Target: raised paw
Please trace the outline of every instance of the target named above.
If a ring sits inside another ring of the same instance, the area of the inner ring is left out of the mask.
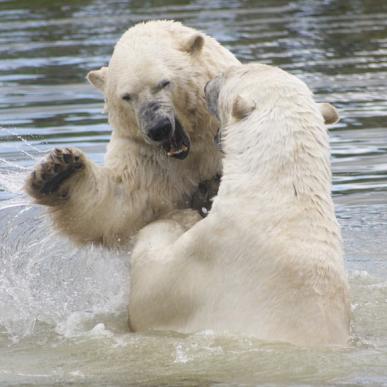
[[[27,192],[33,197],[39,200],[53,196],[63,199],[65,199],[68,193],[67,190],[62,190],[63,183],[84,169],[86,165],[85,158],[82,152],[77,149],[63,148],[65,149],[55,149],[48,155],[46,159],[36,166],[34,170],[27,179],[25,187]]]

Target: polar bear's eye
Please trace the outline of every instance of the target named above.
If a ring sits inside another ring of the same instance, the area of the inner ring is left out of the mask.
[[[158,89],[160,89],[160,90],[169,86],[170,85],[170,81],[168,80],[162,80],[158,85]]]
[[[127,102],[132,100],[132,96],[129,94],[127,93],[123,95],[122,98],[125,102],[126,100]]]

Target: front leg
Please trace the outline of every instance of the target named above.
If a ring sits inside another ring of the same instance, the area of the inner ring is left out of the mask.
[[[63,203],[69,199],[70,188],[76,184],[76,180],[85,178],[87,162],[86,158],[80,150],[76,149],[64,148],[66,149],[55,149],[49,154],[47,158],[37,165],[33,172],[29,176],[25,184],[25,189],[28,194],[34,198],[36,203],[53,206]]]
[[[136,236],[135,240],[135,244],[132,252],[131,259],[132,275],[139,268],[150,263],[163,260],[163,254],[169,251],[172,245],[187,231],[202,219],[200,215],[196,211],[189,209],[183,210],[175,210],[171,211],[162,219],[152,222],[140,230]]]
[[[148,204],[152,202],[147,191],[132,188],[138,186],[138,181],[124,181],[107,167],[99,167],[89,160],[80,150],[67,148],[53,150],[35,169],[26,180],[25,189],[34,199],[37,204],[47,205],[56,227],[74,241],[81,244],[91,242],[108,246],[115,246],[127,242],[134,233],[152,219],[155,215],[155,210]]]
[[[192,311],[192,298],[195,292],[191,289],[195,286],[189,275],[196,271],[194,262],[187,263],[184,256],[189,254],[189,247],[182,252],[176,253],[175,244],[186,231],[188,226],[187,222],[183,218],[187,217],[188,223],[195,223],[200,217],[193,209],[174,213],[171,218],[153,222],[140,230],[136,237],[136,243],[131,255],[129,306],[129,330],[134,331],[143,331],[149,329],[164,329],[179,330]]]

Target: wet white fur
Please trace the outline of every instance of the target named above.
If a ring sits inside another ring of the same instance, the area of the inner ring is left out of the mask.
[[[277,68],[253,64],[231,68],[225,75],[222,83],[218,107],[222,125],[222,141],[225,154],[221,185],[210,214],[187,231],[177,220],[156,221],[141,230],[132,257],[131,284],[129,311],[131,325],[134,330],[158,329],[191,332],[209,329],[219,333],[228,331],[251,335],[266,340],[278,340],[301,345],[345,345],[349,337],[350,308],[347,279],[344,267],[341,237],[331,197],[330,154],[327,131],[318,106],[306,85],[295,77]],[[246,118],[239,119],[237,115],[252,106],[255,107]]]
[[[152,21],[139,24],[129,29],[117,43],[109,66],[88,73],[88,80],[103,92],[106,98],[106,108],[113,131],[103,166],[98,166],[83,155],[86,168],[67,180],[61,188],[69,193],[67,200],[53,200],[48,196],[43,198],[37,194],[36,200],[40,203],[49,205],[56,226],[78,243],[97,242],[109,246],[125,242],[140,228],[151,221],[160,218],[172,210],[189,207],[191,197],[199,182],[211,178],[220,171],[220,156],[213,144],[213,138],[220,124],[208,114],[203,91],[206,82],[224,69],[239,62],[234,56],[211,37],[173,21]],[[162,79],[171,79],[171,87],[164,96],[170,102],[192,142],[191,152],[185,161],[168,158],[163,150],[146,142],[138,127],[134,110],[121,97],[124,92],[135,93],[142,99],[150,98],[151,90]]]

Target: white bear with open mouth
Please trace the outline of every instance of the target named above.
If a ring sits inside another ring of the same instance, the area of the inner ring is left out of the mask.
[[[220,155],[212,142],[220,123],[208,113],[203,90],[207,81],[231,65],[239,64],[238,60],[214,39],[202,33],[173,21],[151,21],[131,27],[116,44],[109,66],[90,72],[87,79],[105,95],[105,106],[113,131],[103,166],[97,166],[78,149],[56,149],[49,154],[48,158],[37,166],[26,182],[26,190],[37,202],[48,206],[56,226],[75,241],[81,243],[92,242],[112,246],[127,242],[136,231],[151,221],[167,215],[170,211],[190,207],[192,197],[201,182],[216,178],[221,166]]]
[[[186,333],[208,329],[218,332],[233,332],[256,336],[260,339],[282,341],[302,345],[345,345],[349,338],[350,310],[348,283],[343,261],[342,242],[331,196],[330,152],[327,132],[322,113],[332,122],[339,118],[332,105],[316,103],[310,90],[301,80],[278,68],[265,65],[250,64],[233,66],[207,84],[206,96],[210,110],[219,118],[221,125],[220,137],[224,153],[223,174],[218,192],[209,215],[187,231],[187,227],[172,219],[153,222],[139,232],[132,256],[129,314],[131,328],[138,331],[147,329],[172,330]]]

